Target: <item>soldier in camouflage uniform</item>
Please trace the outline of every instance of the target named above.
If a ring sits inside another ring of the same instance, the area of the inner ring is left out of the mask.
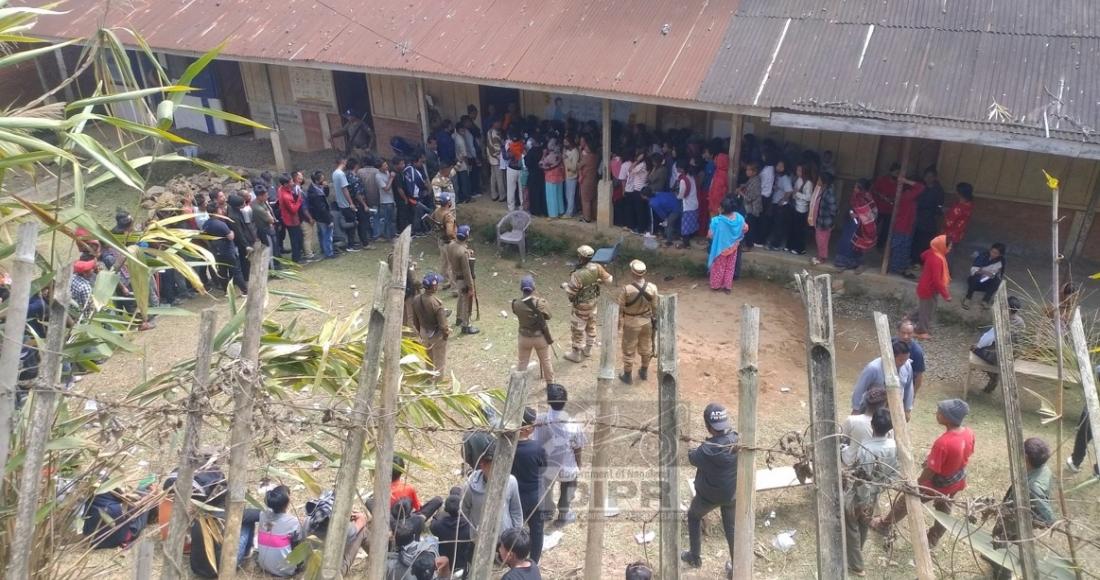
[[[571,275],[569,281],[562,284],[573,306],[571,321],[572,351],[563,357],[572,362],[580,362],[583,357],[590,356],[592,347],[595,343],[596,333],[597,300],[599,296],[601,283],[611,284],[613,277],[601,265],[592,263],[591,259],[595,252],[591,246],[583,245],[577,249],[579,261]]]
[[[658,296],[657,285],[645,281],[646,265],[639,260],[634,260],[629,264],[633,280],[622,288],[619,298],[621,316],[619,320],[622,339],[623,372],[620,378],[626,384],[632,384],[632,371],[636,350],[641,359],[638,376],[643,381],[648,379],[648,367],[653,355],[653,321],[656,311]]]

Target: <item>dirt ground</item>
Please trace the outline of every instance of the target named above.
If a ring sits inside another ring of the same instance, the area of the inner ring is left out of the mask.
[[[802,432],[808,425],[804,310],[793,286],[753,280],[738,281],[731,296],[709,292],[705,280],[674,273],[653,272],[651,278],[665,294],[679,295],[677,333],[680,397],[685,408],[681,416],[687,436],[703,438],[702,409],[710,401],[722,402],[737,417],[740,306],[746,302],[761,308],[758,444],[769,447],[788,431]],[[551,327],[561,349],[568,349],[568,303],[558,285],[567,277],[571,255],[530,256],[525,268],[517,268],[513,254],[498,259],[495,247],[477,242],[482,334],[452,339],[448,359],[464,389],[504,388],[515,354],[515,321],[508,304],[518,293],[518,280],[529,271],[537,277],[540,292],[550,300],[553,316]],[[658,561],[656,543],[638,544],[634,534],[655,528],[656,498],[651,491],[656,479],[657,438],[637,436],[633,430],[614,433],[612,490],[621,513],[608,524],[603,562],[604,578],[618,578],[631,560]],[[758,493],[756,504],[758,557],[755,576],[761,578],[814,578],[816,569],[812,487]],[[197,317],[162,317],[157,328],[134,338],[142,350],[115,356],[98,375],[90,375],[76,387],[87,395],[115,400],[147,376],[163,371],[182,358],[193,356]],[[961,395],[966,347],[977,337],[977,330],[946,327],[925,345],[930,366],[911,421],[916,456],[921,459],[940,430],[934,419],[935,401]],[[272,287],[312,295],[334,316],[369,305],[378,261],[386,256],[378,249],[305,266],[304,282],[274,281]],[[970,396],[971,424],[978,436],[965,497],[1003,496],[1008,477],[1000,396],[979,393]],[[888,307],[857,298],[843,298],[838,305],[836,347],[839,410],[845,411],[853,383],[863,365],[878,355],[871,320],[872,309]],[[409,477],[423,498],[442,494],[462,481],[456,436],[436,434],[397,441],[397,449],[420,457],[430,468],[414,468]],[[614,420],[623,426],[652,424],[658,411],[654,375],[647,381],[629,386],[615,381]],[[573,416],[592,418],[599,354],[580,364],[554,360],[558,381],[569,387]],[[585,529],[583,522],[565,528],[560,544],[543,555],[544,578],[574,578],[583,564]],[[869,576],[883,578],[911,575],[911,557],[904,539],[886,554],[879,538],[870,538],[866,548]],[[720,578],[727,557],[716,514],[707,517],[702,570],[683,572],[683,579]],[[944,577],[981,577],[989,571],[964,549],[951,550],[945,541],[934,557]],[[169,433],[135,453],[135,460],[149,461],[148,469],[162,475],[173,467],[179,436]],[[269,462],[253,466],[256,481],[300,466],[325,485],[332,485],[335,468]],[[1053,442],[1055,425],[1040,425],[1035,399],[1025,399],[1025,436],[1039,435]],[[1074,519],[1100,517],[1095,487],[1070,500]],[[412,250],[422,273],[439,267],[434,240],[416,240]],[[105,577],[121,577],[129,572],[128,551],[100,555]],[[770,546],[777,532],[795,530],[796,548],[784,555]],[[681,445],[680,492],[682,506],[691,498],[687,481],[694,476]],[[226,320],[225,303],[204,297],[183,305],[193,312],[212,305],[221,309],[221,321]],[[1081,405],[1079,393],[1067,391],[1067,416],[1076,419]],[[291,484],[294,505],[300,510],[308,495],[300,484]],[[203,444],[217,444],[225,435],[208,426]],[[530,404],[543,408],[542,389],[531,391]],[[1028,385],[1050,398],[1056,386]],[[318,324],[321,314],[301,314],[305,324]],[[1095,549],[1084,549],[1083,556],[1100,563]],[[588,505],[583,487],[576,505]],[[1066,421],[1066,437],[1072,437],[1073,421]],[[444,302],[453,309],[454,298],[445,292]],[[327,404],[325,395],[304,401]],[[615,272],[618,283],[627,272],[621,267]],[[776,465],[790,464],[787,458],[776,456]],[[297,439],[285,451],[303,447]],[[365,473],[360,488],[370,488]],[[681,545],[687,545],[685,522]],[[893,321],[901,313],[887,310]]]

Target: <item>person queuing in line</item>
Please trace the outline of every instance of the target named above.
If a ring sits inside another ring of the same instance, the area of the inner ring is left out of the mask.
[[[494,201],[506,201],[506,165],[501,165],[504,142],[504,136],[501,129],[501,122],[499,118],[490,119],[490,125],[486,128],[485,151],[490,169],[490,199]]]
[[[923,254],[930,246],[931,241],[941,230],[938,222],[943,215],[943,208],[945,201],[945,193],[934,167],[930,167],[924,171],[923,182],[924,186],[916,201],[916,219],[914,224],[913,241],[911,248],[911,264],[915,266],[921,265],[923,261]]]
[[[537,420],[533,438],[546,450],[547,462],[545,485],[547,498],[545,512],[547,520],[554,517],[554,504],[551,491],[554,483],[558,484],[558,499],[556,503],[557,516],[556,521],[558,525],[569,525],[577,518],[570,508],[577,486],[583,448],[587,443],[587,439],[579,424],[573,422],[570,415],[565,409],[568,398],[568,391],[563,385],[554,383],[547,386],[546,395],[549,410]]]
[[[966,182],[961,182],[956,185],[956,193],[959,199],[945,212],[943,233],[947,236],[949,242],[953,245],[959,244],[965,237],[970,221],[974,206],[973,199],[973,186]]]
[[[202,232],[212,238],[209,243],[209,248],[215,259],[216,265],[213,269],[212,281],[214,286],[224,292],[231,280],[242,294],[247,294],[247,284],[241,271],[234,243],[234,234],[228,225],[226,216],[219,212],[217,201],[210,201],[207,206],[207,210],[211,217],[203,225]]]
[[[893,363],[899,378],[901,389],[906,421],[909,421],[914,402],[915,394],[912,365],[910,358],[910,344],[895,338],[892,342]],[[875,387],[886,387],[885,371],[883,367],[883,359],[879,357],[867,364],[861,372],[854,387],[851,402],[852,415],[860,413],[866,403],[865,399],[868,393]]]
[[[848,574],[859,577],[866,576],[863,555],[863,549],[878,502],[879,495],[883,489],[898,478],[897,446],[890,434],[893,427],[889,411],[881,406],[869,415],[866,437],[858,443],[850,443],[844,461],[845,468],[850,471],[851,477],[845,493],[845,526]],[[881,399],[885,401],[885,391],[877,389],[882,392]]]
[[[969,309],[973,295],[977,292],[983,292],[982,309],[988,309],[996,292],[1004,278],[1006,262],[1005,258],[1006,246],[999,242],[993,244],[988,251],[975,253],[967,281],[967,292],[960,306],[964,309]]]
[[[291,177],[285,173],[278,177],[278,203],[281,221],[290,239],[292,260],[296,263],[302,263],[304,258],[303,237],[300,212],[304,199],[292,183]]]
[[[757,230],[760,226],[760,220],[763,210],[762,189],[762,180],[760,174],[760,166],[758,162],[752,161],[746,167],[747,182],[738,188],[738,194],[744,204],[745,216],[749,226],[749,230],[742,244],[743,251],[751,251],[757,242],[763,243],[764,239],[757,239]]]
[[[681,239],[681,248],[686,249],[691,248],[691,239],[700,228],[700,207],[698,182],[699,166],[691,162],[687,162],[677,179],[676,185],[677,197],[681,203],[681,211],[675,227]]]
[[[917,285],[916,292],[918,299],[918,309],[909,317],[916,321],[916,336],[921,339],[931,339],[931,333],[938,297],[942,296],[944,300],[951,302],[950,284],[951,279],[947,257],[952,248],[943,234],[932,239],[930,248],[924,251],[922,258],[924,265]]]
[[[740,245],[749,229],[744,217],[738,212],[735,198],[727,197],[721,203],[721,214],[711,218],[707,236],[711,241],[707,265],[709,270],[710,288],[715,291],[721,290],[728,294],[732,292],[732,284],[735,277]]]
[[[599,160],[598,155],[598,150],[588,138],[581,136],[580,141],[581,159],[578,169],[578,176],[582,222],[590,223],[596,220],[596,204]],[[509,197],[509,206],[511,210],[511,197]]]
[[[817,181],[817,174],[815,166],[811,163],[805,162],[795,166],[795,175],[793,200],[794,210],[791,215],[790,226],[787,236],[787,249],[791,254],[804,255],[809,211],[815,185]]]
[[[333,221],[327,197],[326,186],[323,171],[314,171],[310,177],[310,183],[306,194],[310,214],[315,223],[316,234],[319,246],[323,259],[330,259],[335,257],[333,242]]]
[[[734,508],[737,480],[737,453],[735,448],[739,440],[738,434],[734,431],[726,409],[717,403],[709,403],[704,410],[704,421],[709,437],[698,447],[689,452],[689,463],[696,468],[694,483],[696,494],[691,503],[687,515],[689,540],[689,549],[680,553],[680,559],[694,569],[701,567],[702,518],[717,508],[720,512],[723,531],[731,558],[734,551]]]
[[[791,221],[794,217],[794,197],[795,189],[793,180],[787,171],[787,163],[782,159],[778,159],[774,167],[775,178],[772,195],[771,218],[770,230],[765,249],[772,251],[781,251],[786,243],[790,228]]]
[[[537,564],[541,557],[544,538],[544,520],[541,504],[546,486],[544,480],[548,465],[547,452],[540,443],[532,438],[538,416],[533,408],[527,407],[523,410],[521,428],[519,432],[511,474],[517,481],[523,515],[531,540],[530,559]]]
[[[539,361],[541,376],[547,385],[554,383],[554,371],[550,351],[552,337],[548,335],[547,321],[551,318],[547,300],[535,294],[535,281],[533,276],[523,276],[520,282],[521,297],[511,301],[511,308],[517,319],[518,324],[517,341],[517,369],[523,371],[528,368],[532,350],[536,353]]]
[[[838,205],[836,196],[833,186],[834,179],[832,173],[822,173],[818,178],[810,201],[809,224],[815,231],[816,257],[811,258],[811,263],[815,265],[826,263],[828,258],[829,243],[837,212]]]
[[[840,269],[855,270],[862,268],[863,264],[864,253],[876,245],[877,239],[876,227],[877,215],[877,209],[870,191],[870,182],[865,179],[860,179],[855,184],[850,201],[850,208],[842,230],[840,241],[833,263]]]
[[[332,173],[331,184],[335,201],[343,222],[344,235],[346,240],[345,250],[349,252],[357,252],[369,245],[369,238],[357,240],[356,236],[357,220],[356,206],[347,176],[348,162],[347,157],[339,157],[336,163],[336,167]]]
[[[557,138],[550,138],[539,162],[539,166],[543,170],[545,179],[545,195],[547,215],[550,218],[564,217],[565,212],[564,197],[565,168],[560,143]]]
[[[977,343],[971,347],[971,352],[982,360],[991,365],[998,366],[998,360],[995,327],[990,327],[979,339]],[[1022,306],[1021,300],[1014,296],[1010,296],[1007,301],[1009,310],[1009,325],[1010,339],[1013,344],[1018,344],[1026,327],[1026,322],[1020,313]],[[989,372],[987,385],[983,388],[983,392],[989,394],[995,390],[999,382],[999,372]]]
[[[875,178],[871,187],[871,191],[877,210],[876,228],[878,236],[877,247],[881,249],[885,248],[887,239],[891,228],[891,224],[901,167],[900,163],[894,162],[890,166],[887,174]]]
[[[944,432],[935,441],[918,478],[922,502],[932,501],[935,510],[950,514],[952,497],[967,487],[967,466],[975,448],[975,432],[962,425],[969,411],[969,405],[964,401],[957,399],[939,401],[936,412],[937,423],[944,427]],[[900,493],[887,515],[872,520],[871,527],[880,533],[887,534],[891,526],[905,517],[907,513],[906,496]],[[937,521],[927,533],[929,546],[934,547],[946,531],[945,527]]]
[[[902,192],[897,205],[893,209],[891,224],[888,271],[910,279],[917,278],[910,270],[912,265],[910,256],[913,245],[913,239],[917,213],[917,201],[924,189],[924,185],[899,175],[897,179],[902,185]]]

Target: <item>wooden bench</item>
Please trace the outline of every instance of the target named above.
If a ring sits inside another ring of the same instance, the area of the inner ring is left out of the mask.
[[[1017,376],[1022,376],[1041,380],[1058,381],[1057,366],[1026,360],[1014,360],[1014,370]],[[964,384],[963,399],[967,397],[973,374],[976,371],[999,374],[1000,370],[998,366],[991,365],[971,352],[969,358],[968,373]],[[1080,384],[1075,375],[1069,368],[1064,368],[1063,381],[1068,384]]]

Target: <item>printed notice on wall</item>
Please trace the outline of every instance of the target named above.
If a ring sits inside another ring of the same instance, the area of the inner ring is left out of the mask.
[[[293,99],[297,102],[307,102],[335,106],[334,86],[330,71],[290,67],[290,82]]]

